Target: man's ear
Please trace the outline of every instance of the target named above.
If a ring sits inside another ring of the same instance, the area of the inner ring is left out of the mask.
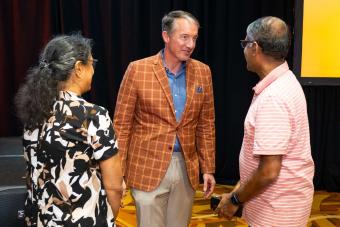
[[[168,43],[170,38],[168,32],[164,31],[162,31],[162,36],[164,43]]]
[[[83,66],[81,61],[76,61],[74,68],[75,73],[77,77],[81,77],[83,69],[82,65]]]
[[[253,45],[254,54],[260,54],[258,53],[262,52],[262,48],[259,46],[257,42],[254,42]]]

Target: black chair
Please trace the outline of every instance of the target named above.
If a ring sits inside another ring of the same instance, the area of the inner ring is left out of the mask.
[[[0,137],[0,155],[23,155],[23,148],[22,141],[22,137]]]
[[[0,137],[0,186],[6,186],[6,187],[10,186],[25,185],[25,178],[24,180],[26,164],[23,155],[23,150],[22,141],[21,137]]]
[[[23,150],[21,137],[2,137],[0,140],[0,226],[9,227],[19,227],[24,226],[24,205],[26,194],[25,178],[24,180],[26,163],[23,157]]]
[[[24,206],[26,194],[26,187],[22,185],[20,186],[7,186],[9,187],[4,186],[0,187],[0,226],[9,227],[20,227],[25,226],[24,223]]]

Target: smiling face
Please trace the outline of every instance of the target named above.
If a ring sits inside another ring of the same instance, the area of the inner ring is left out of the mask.
[[[196,45],[196,41],[198,37],[198,25],[193,21],[183,18],[175,19],[174,24],[173,30],[169,33],[164,30],[162,34],[165,45],[166,56],[170,59],[166,60],[173,62],[173,63],[187,61],[190,57],[194,50]]]

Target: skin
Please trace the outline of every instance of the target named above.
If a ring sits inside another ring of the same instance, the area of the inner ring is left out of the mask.
[[[174,21],[174,27],[170,33],[163,31],[162,34],[163,40],[165,44],[164,56],[165,62],[170,71],[175,74],[179,71],[181,64],[189,59],[194,50],[196,46],[196,42],[198,37],[198,25],[193,21],[183,18],[179,18]],[[209,173],[203,173],[204,186],[203,184],[204,197],[206,198],[210,197],[213,192],[216,183],[213,174]]]
[[[243,184],[238,183],[232,192],[236,193],[239,201],[243,203],[248,201],[260,194],[269,186],[276,181],[280,173],[282,161],[282,155],[261,155],[258,167],[253,173],[251,177]],[[244,54],[248,70],[257,74],[261,80],[273,70],[284,62],[284,59],[278,60],[264,54],[261,48],[255,40],[254,42],[247,43],[247,45],[244,49]],[[233,217],[239,207],[234,205],[230,201],[231,193],[222,194],[221,201],[215,211],[220,216],[229,219]],[[280,21],[274,21],[271,26],[276,33],[281,32],[284,24]],[[245,40],[252,40],[248,35]]]
[[[279,175],[281,167],[282,157],[281,155],[261,155],[259,165],[257,169],[255,170],[253,174],[246,183],[242,185],[239,182],[233,191],[237,194],[238,198],[241,202],[245,202],[258,195],[271,184],[276,180]],[[222,198],[220,203],[215,211],[219,216],[229,219],[233,217],[239,207],[234,205],[230,201],[231,193],[222,194]]]
[[[104,187],[107,194],[107,198],[115,218],[116,217],[118,216],[119,209],[121,205],[121,200],[124,188],[122,186],[123,181],[121,163],[119,154],[116,154],[110,158],[100,162],[99,164],[102,176]]]
[[[169,33],[165,31],[162,32],[162,35],[165,46],[164,56],[167,66],[172,72],[177,73],[182,63],[183,62],[187,61],[190,57],[194,50],[196,45],[196,41],[198,37],[198,28],[197,24],[192,21],[183,18],[179,18],[174,21],[174,25],[173,30]]]
[[[125,188],[125,184],[123,180],[120,158],[119,154],[116,154],[108,159],[101,161],[99,165],[101,172],[104,186],[107,196],[108,201],[111,207],[114,217],[117,217],[119,209],[121,205],[121,199]],[[81,95],[91,89],[91,85],[94,72],[92,55],[90,55],[88,60],[86,64],[82,63],[81,61],[77,61],[75,65],[74,69],[70,76],[68,80],[62,84],[60,84],[61,90],[64,90],[72,92],[78,95]]]
[[[93,63],[93,59],[92,55],[90,55],[86,65],[80,61],[76,61],[74,69],[72,72],[69,78],[66,82],[62,83],[60,83],[61,90],[65,90],[70,91],[78,95],[81,95],[91,90],[91,85],[94,72]]]
[[[250,43],[248,43],[246,47],[244,49],[244,56],[247,64],[247,68],[248,70],[257,74],[261,80],[267,75],[274,69],[286,61],[284,59],[280,60],[273,59],[273,58],[264,54],[263,55],[262,49],[255,40],[254,42]],[[245,40],[252,40],[247,36],[246,36]]]

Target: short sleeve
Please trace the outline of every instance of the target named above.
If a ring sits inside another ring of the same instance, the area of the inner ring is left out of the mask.
[[[288,104],[284,102],[281,98],[274,95],[270,95],[272,96],[263,97],[259,104],[256,112],[255,123],[254,146],[253,153],[256,155],[282,155],[286,154],[290,139],[292,127],[290,119],[290,113],[289,109]]]
[[[91,120],[89,121],[88,132],[88,142],[92,147],[94,151],[93,153],[95,160],[101,161],[109,158],[116,154],[118,151],[117,141],[115,135],[113,128],[112,123],[107,110],[102,108],[98,111],[91,111],[94,115],[91,116]]]

